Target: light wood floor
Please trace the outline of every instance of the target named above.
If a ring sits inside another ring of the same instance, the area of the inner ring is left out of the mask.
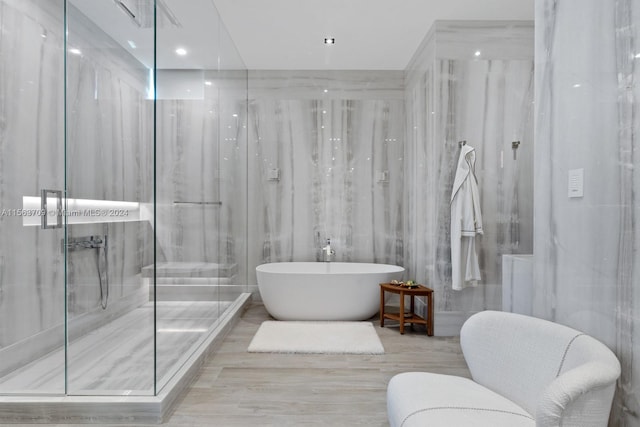
[[[378,321],[373,322],[385,348],[385,355],[320,355],[247,353],[247,347],[262,321],[271,319],[261,304],[252,304],[244,314],[213,357],[208,360],[197,378],[185,393],[164,425],[174,427],[253,426],[387,426],[386,409],[386,386],[390,378],[397,373],[409,371],[422,371],[465,376],[469,373],[461,353],[458,338],[427,337],[424,328],[416,326],[415,332],[408,328],[404,335],[400,335],[397,326],[390,325],[380,328]]]

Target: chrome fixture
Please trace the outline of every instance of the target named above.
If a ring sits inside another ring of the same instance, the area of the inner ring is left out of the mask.
[[[73,251],[87,249],[93,249],[106,248],[106,236],[94,235],[90,236],[72,238],[68,238],[66,247],[68,251]]]
[[[513,159],[516,160],[517,158],[516,152],[519,147],[519,145],[522,143],[519,141],[513,141],[512,144],[513,155]]]
[[[63,219],[62,190],[53,190],[41,189],[41,228],[45,229],[62,228],[63,224]],[[55,197],[56,203],[56,208],[54,212],[56,219],[56,223],[52,225],[48,223],[49,214],[48,197],[50,193]]]
[[[174,206],[175,205],[206,205],[221,206],[223,202],[219,201],[173,201]]]
[[[97,262],[97,269],[100,294],[100,303],[103,310],[107,309],[109,294],[108,261],[108,254],[107,235],[93,235],[84,237],[68,238],[66,244],[66,248],[68,252],[90,249],[98,249],[96,260]],[[63,239],[63,251],[65,247]]]
[[[155,0],[155,14],[152,7],[149,7],[149,0],[113,0],[115,4],[132,22],[138,28],[163,28],[167,27],[182,28],[182,25],[175,14],[169,8],[164,0]]]
[[[126,4],[121,1],[117,0],[114,0],[117,6],[121,8],[134,22],[139,25],[139,24],[136,20],[136,16]]]
[[[335,255],[335,252],[331,247],[330,239],[328,237],[326,241],[326,246],[322,248],[323,254],[324,262],[331,262],[332,256]]]

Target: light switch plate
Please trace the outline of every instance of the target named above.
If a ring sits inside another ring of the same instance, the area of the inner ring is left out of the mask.
[[[576,169],[569,170],[568,175],[568,198],[578,198],[583,197],[584,175],[584,168]]]

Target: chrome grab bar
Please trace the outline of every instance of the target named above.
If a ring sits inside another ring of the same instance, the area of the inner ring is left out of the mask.
[[[207,205],[214,205],[221,206],[223,202],[219,201],[173,201],[173,204],[180,204]]]

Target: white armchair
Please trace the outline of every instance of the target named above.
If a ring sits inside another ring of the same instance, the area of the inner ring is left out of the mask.
[[[505,312],[486,311],[474,315],[465,322],[461,331],[461,346],[473,379],[421,372],[402,373],[391,378],[387,391],[388,418],[392,427],[435,426],[512,427],[527,426],[549,427],[553,426],[602,427],[607,425],[617,378],[620,374],[620,365],[614,354],[603,344],[591,337],[571,328],[541,319]]]

